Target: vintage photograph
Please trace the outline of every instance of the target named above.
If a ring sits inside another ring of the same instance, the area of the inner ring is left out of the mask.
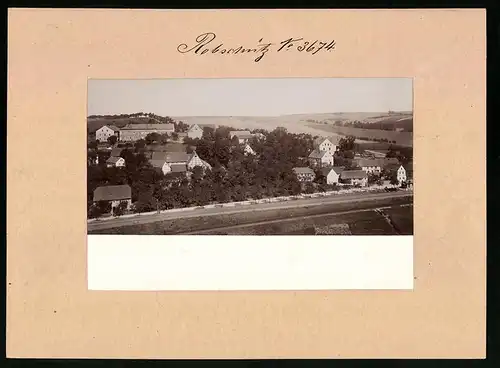
[[[87,141],[87,234],[169,235],[413,235],[413,82],[411,78],[254,78],[238,79],[219,79],[88,80]]]

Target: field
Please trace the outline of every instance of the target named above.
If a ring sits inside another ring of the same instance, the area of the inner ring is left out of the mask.
[[[395,144],[408,147],[413,145],[413,132],[400,132],[383,130],[373,129],[364,129],[349,127],[337,126],[329,124],[309,123],[308,125],[312,128],[320,130],[325,132],[332,133],[338,135],[352,135],[359,138],[384,139],[391,141],[396,141]]]
[[[256,211],[233,214],[219,214],[215,215],[173,219],[144,224],[129,225],[107,229],[89,231],[89,234],[121,234],[126,235],[139,234],[143,235],[204,234],[216,235],[227,234],[240,235],[249,234],[263,235],[306,234],[316,231],[314,226],[326,226],[334,224],[349,224],[350,232],[356,235],[394,235],[398,233],[381,214],[377,213],[372,209],[388,206],[398,206],[411,204],[412,197],[401,197],[397,198],[351,203],[340,203],[309,207],[302,207],[276,210]],[[402,207],[399,212],[394,212],[397,217],[396,224],[402,224],[413,223],[411,207]],[[403,229],[408,229],[407,224]]]

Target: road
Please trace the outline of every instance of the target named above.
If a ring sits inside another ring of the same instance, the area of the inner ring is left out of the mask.
[[[92,222],[87,225],[88,231],[99,230],[124,226],[149,223],[174,219],[221,215],[224,214],[233,214],[245,212],[275,210],[291,208],[319,206],[329,204],[356,202],[361,202],[406,197],[413,197],[413,191],[404,192],[362,193],[357,193],[341,195],[336,195],[329,197],[309,198],[283,202],[266,203],[249,205],[238,207],[226,207],[220,208],[198,209],[192,211],[147,215],[128,218],[118,218],[110,220]]]

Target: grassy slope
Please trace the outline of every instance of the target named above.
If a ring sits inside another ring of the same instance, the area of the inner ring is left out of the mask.
[[[318,206],[277,210],[259,211],[255,211],[236,214],[226,214],[210,216],[203,216],[192,218],[184,218],[155,222],[146,224],[130,225],[108,229],[89,231],[89,234],[119,234],[130,235],[134,234],[149,235],[168,235],[214,229],[226,226],[233,226],[252,223],[262,221],[269,221],[289,218],[297,216],[319,215],[321,214],[330,215],[338,212],[349,211],[357,209],[367,209],[393,205],[407,204],[412,202],[412,197],[402,197],[379,200],[375,200],[367,202],[345,203],[341,203]],[[358,233],[365,226],[361,224],[357,228]],[[371,227],[376,231],[378,224]],[[322,218],[318,218],[318,222]]]

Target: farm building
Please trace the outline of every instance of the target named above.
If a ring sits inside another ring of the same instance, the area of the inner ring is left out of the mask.
[[[93,203],[101,201],[111,202],[111,213],[113,210],[113,208],[118,206],[122,202],[127,202],[127,210],[130,209],[131,203],[131,187],[128,185],[114,185],[110,186],[102,186],[95,189],[93,195]]]
[[[341,173],[344,171],[344,167],[340,166],[324,168],[323,168],[321,173],[325,176],[326,180],[326,184],[332,185],[333,184],[338,184]]]
[[[111,125],[105,125],[96,130],[95,135],[96,133],[96,140],[100,142],[107,142],[108,138],[112,136],[117,136],[118,140],[119,139],[119,135],[120,129],[115,126]]]
[[[366,171],[360,170],[348,170],[346,171],[342,171],[340,178],[341,183],[344,184],[357,185],[366,186],[368,181],[368,176]]]
[[[253,139],[253,134],[249,131],[230,131],[230,139],[234,139],[233,138],[235,135],[238,139],[240,144],[242,144],[247,143],[252,137]]]
[[[129,124],[124,127],[120,129],[120,133],[119,138],[122,141],[136,141],[140,139],[144,139],[147,135],[152,133],[165,134],[169,134],[174,133],[174,124],[162,124]]]
[[[309,163],[310,161],[311,166],[316,167],[334,166],[334,158],[330,151],[326,150],[322,151],[318,149],[314,149],[308,157]]]
[[[120,157],[112,156],[107,159],[106,164],[107,167],[125,167],[125,162],[124,158]]]
[[[316,176],[314,172],[311,168],[307,167],[297,167],[293,168],[293,170],[296,175],[298,180],[301,182],[310,182],[314,180]]]
[[[330,153],[332,155],[337,151],[338,145],[334,143],[328,138],[323,138],[321,137],[314,140],[313,145],[315,149],[316,150],[322,152],[326,151]]]
[[[154,167],[162,170],[163,174],[167,174],[173,172],[185,172],[189,171],[198,166],[204,169],[211,169],[211,166],[207,162],[203,160],[194,152],[190,154],[183,152],[154,152],[150,161],[151,165]]]

